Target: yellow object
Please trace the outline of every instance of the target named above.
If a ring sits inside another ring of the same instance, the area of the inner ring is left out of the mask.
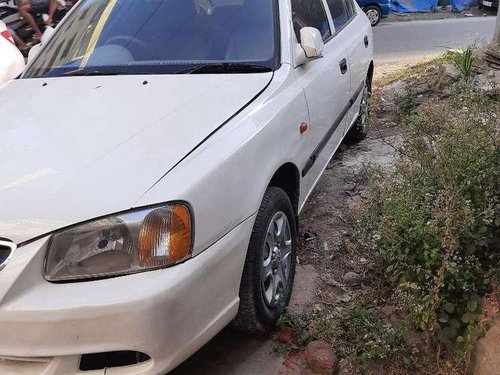
[[[113,9],[117,2],[117,0],[110,0],[108,4],[104,10],[95,28],[86,50],[85,54],[80,65],[80,69],[84,68],[87,64],[89,59],[93,52],[104,27],[104,26],[108,19]]]

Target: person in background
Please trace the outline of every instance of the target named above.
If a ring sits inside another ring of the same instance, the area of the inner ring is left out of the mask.
[[[23,54],[24,55],[26,55],[30,47],[18,36],[15,30],[10,27],[9,26],[9,19],[1,19],[6,23],[7,27],[7,28],[15,43],[18,48]],[[1,3],[5,3],[9,4],[10,0],[0,0],[0,5]]]
[[[15,31],[9,28],[8,29],[8,30],[12,37],[16,45],[23,55],[23,56],[27,56],[27,54],[30,48],[16,33]]]
[[[35,34],[34,43],[40,41],[42,33],[35,20],[32,14],[31,15],[31,10],[32,0],[15,0],[20,14],[29,24],[32,28]],[[47,26],[51,26],[53,22],[53,17],[57,8],[57,0],[48,0],[48,14],[49,18],[45,22]]]

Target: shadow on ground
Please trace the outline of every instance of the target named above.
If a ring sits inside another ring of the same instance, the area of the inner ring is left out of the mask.
[[[276,374],[281,366],[282,358],[275,353],[276,344],[270,335],[260,336],[253,336],[226,328],[193,356],[171,373],[173,375],[196,375],[200,374],[215,375],[251,375]],[[294,288],[290,304],[290,308],[299,313],[310,307],[314,298],[318,276],[313,265],[298,265]]]
[[[249,375],[274,374],[280,363],[281,359],[273,354],[274,345],[267,336],[261,337],[251,336],[226,328],[191,358],[171,373],[174,375],[191,375],[196,374],[225,375],[242,374]]]

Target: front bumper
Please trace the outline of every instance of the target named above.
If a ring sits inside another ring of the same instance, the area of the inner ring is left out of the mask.
[[[73,374],[162,374],[174,368],[201,347],[234,318],[237,312],[239,300],[238,295],[243,266],[254,217],[251,217],[198,256],[182,264],[167,269],[103,280],[61,284],[48,283],[42,276],[42,266],[47,243],[44,239],[17,249],[9,264],[0,274],[0,374],[58,375]],[[111,351],[135,351],[147,354],[151,359],[138,365],[83,372],[79,371],[80,358],[82,354],[109,352]]]

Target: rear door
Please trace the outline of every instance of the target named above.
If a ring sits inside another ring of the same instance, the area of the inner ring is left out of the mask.
[[[348,65],[348,57],[343,39],[334,34],[333,22],[325,0],[292,0],[293,22],[297,41],[300,42],[300,28],[305,27],[314,27],[321,31],[325,45],[322,57],[295,68],[297,82],[304,90],[307,100],[310,120],[308,136],[308,148],[309,158],[305,165],[300,166],[303,179],[301,186],[301,203],[305,200],[331,158],[342,139],[344,127],[343,120],[345,114],[349,107],[350,91],[350,73]]]
[[[366,80],[373,49],[372,42],[372,30],[371,25],[357,5],[355,5],[354,0],[326,0],[332,15],[338,36],[342,38],[347,54],[349,65],[351,81],[351,95],[353,104],[348,113],[346,131],[357,117],[359,110],[360,95]]]

